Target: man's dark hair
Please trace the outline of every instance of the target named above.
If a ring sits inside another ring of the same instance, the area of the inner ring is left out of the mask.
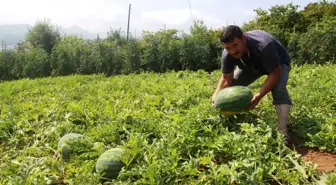
[[[230,25],[226,27],[222,30],[222,32],[220,37],[220,41],[223,43],[228,43],[233,41],[235,36],[236,37],[239,39],[242,39],[243,32],[241,28],[238,26],[234,25]]]

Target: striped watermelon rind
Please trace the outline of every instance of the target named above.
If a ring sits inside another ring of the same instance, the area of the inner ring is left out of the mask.
[[[251,105],[251,101],[253,97],[253,94],[249,87],[242,86],[232,86],[223,89],[217,93],[217,94],[214,101],[214,107],[218,109],[224,114],[228,115],[237,114],[246,111]]]
[[[109,179],[113,179],[117,178],[120,172],[125,165],[122,161],[122,159],[125,153],[125,150],[121,148],[112,148],[101,154],[96,162],[95,168],[97,173],[101,173],[103,178]]]
[[[58,143],[58,147],[60,151],[61,156],[64,161],[68,161],[70,158],[70,156],[73,151],[71,147],[67,142],[72,141],[70,140],[78,139],[82,137],[83,137],[83,135],[76,133],[70,133],[66,134],[62,137],[61,138]]]

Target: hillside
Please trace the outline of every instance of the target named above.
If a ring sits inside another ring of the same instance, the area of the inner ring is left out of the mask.
[[[19,42],[24,41],[26,33],[28,32],[29,26],[28,24],[20,24],[16,25],[0,25],[0,41],[4,41],[8,44],[6,45],[9,46],[15,45]]]
[[[14,24],[12,25],[0,25],[0,42],[5,41],[7,45],[8,46],[12,46],[22,41],[24,41],[25,37],[28,32],[28,29],[32,26],[28,24]],[[69,35],[73,35],[82,36],[83,38],[90,39],[94,38],[98,35],[94,33],[92,33],[78,26],[70,26],[72,27],[64,28],[60,27],[60,32],[63,36],[65,34]]]
[[[307,185],[320,180],[321,173],[331,173],[335,168],[336,161],[328,161],[329,169],[321,168],[317,162],[304,160],[303,155],[309,155],[312,148],[301,154],[294,148],[289,148],[284,145],[282,137],[274,130],[277,122],[270,95],[266,96],[255,110],[235,116],[224,116],[210,106],[210,99],[220,74],[219,70],[209,74],[201,71],[195,72],[188,71],[172,72],[162,74],[146,73],[108,77],[101,75],[78,75],[30,80],[26,79],[0,83],[0,101],[1,109],[0,116],[2,120],[0,130],[0,184],[36,184],[33,182],[67,184],[99,184],[100,174],[95,173],[95,164],[99,156],[109,149],[118,147],[126,148],[130,151],[124,161],[126,165],[113,184],[278,184],[303,184]],[[316,147],[335,154],[335,119],[336,115],[335,102],[335,65],[323,66],[305,65],[301,67],[293,67],[288,85],[294,104],[291,112],[290,131],[304,142],[305,147]],[[60,138],[68,133],[82,134],[85,139],[72,144],[72,152],[69,160],[63,160],[58,145]],[[257,92],[262,82],[262,78],[251,86],[253,92]],[[328,180],[331,185],[334,176],[329,175]],[[323,155],[318,156],[323,160]],[[336,156],[330,154],[331,158]]]

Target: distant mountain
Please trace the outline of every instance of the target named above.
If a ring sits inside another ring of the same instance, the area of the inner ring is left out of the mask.
[[[0,48],[1,46],[2,41],[6,42],[7,47],[11,48],[12,47],[18,43],[24,41],[26,35],[31,25],[27,24],[15,24],[11,25],[0,25]],[[62,36],[67,35],[75,35],[80,36],[86,39],[92,39],[97,37],[97,34],[93,33],[90,32],[78,26],[70,26],[72,27],[64,28],[59,28],[60,32]]]
[[[19,24],[15,25],[0,25],[0,42],[3,41],[5,41],[7,46],[10,46],[15,45],[19,42],[24,41],[26,33],[28,32],[29,26],[28,24]]]
[[[69,35],[74,35],[81,36],[86,39],[92,39],[97,37],[97,34],[92,33],[80,27],[75,25],[76,26],[72,26],[67,28],[62,28],[61,26],[60,31],[63,36],[64,34]]]

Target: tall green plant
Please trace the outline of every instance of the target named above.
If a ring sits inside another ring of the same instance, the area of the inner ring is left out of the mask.
[[[326,16],[336,16],[336,3],[335,1],[331,1],[329,2],[325,0],[321,0],[323,1],[312,3],[310,3],[304,7],[304,9],[299,13],[302,15],[302,19],[299,26],[303,31],[301,32],[307,32],[309,27],[311,24],[315,24],[318,22],[322,21],[323,17]]]
[[[128,45],[124,46],[125,54],[125,59],[123,63],[122,70],[123,68],[123,74],[136,73],[138,73],[141,69],[141,53],[140,42],[134,38],[131,37],[127,43],[127,44]]]
[[[0,54],[0,80],[10,80],[18,78],[16,76],[18,75],[13,74],[13,70],[16,66],[15,64],[16,58],[16,54],[17,56],[18,52],[11,50],[7,51],[1,51]]]
[[[218,69],[219,62],[219,58],[222,48],[219,41],[219,36],[218,31],[213,31],[206,26],[202,20],[200,21],[195,21],[193,25],[190,28],[190,35],[184,37],[182,46],[181,51],[181,62],[184,69],[195,70],[202,69],[206,71],[210,71]]]
[[[264,30],[272,34],[278,39],[286,46],[288,45],[290,36],[292,32],[297,31],[301,31],[297,28],[300,23],[301,16],[297,9],[300,6],[290,3],[286,5],[277,5],[273,6],[267,10],[264,10],[260,8],[255,10],[257,14],[256,18],[248,23],[244,24],[242,27],[244,31],[247,31],[255,29],[259,29]]]
[[[52,75],[67,75],[74,74],[78,71],[80,64],[80,59],[84,52],[85,46],[84,47],[85,40],[79,37],[75,36],[64,36],[60,41],[55,47],[52,53],[51,58],[51,63]]]
[[[25,41],[35,48],[40,47],[46,50],[47,53],[50,54],[54,46],[56,45],[60,38],[60,33],[58,29],[58,28],[53,25],[51,25],[50,20],[46,20],[41,21],[37,21],[37,23],[31,28],[29,28],[29,30],[26,36],[26,40]]]
[[[34,48],[28,51],[24,52],[23,53],[23,57],[24,61],[22,64],[22,76],[25,77],[33,78],[40,77],[46,77],[50,75],[51,70],[50,66],[49,57],[46,51],[41,48]]]
[[[322,64],[328,61],[336,62],[336,16],[325,16],[320,23],[313,24],[309,27],[307,32],[301,35],[300,39],[298,44],[300,48],[300,63],[313,63]]]

